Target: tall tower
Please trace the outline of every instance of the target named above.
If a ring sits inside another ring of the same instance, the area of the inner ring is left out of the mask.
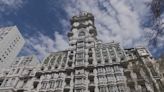
[[[1,67],[0,71],[4,68],[10,67],[8,66],[11,65],[12,62],[16,57],[20,51],[23,46],[25,42],[17,27],[16,26],[12,26],[10,27],[6,27],[0,28],[0,67]]]
[[[76,53],[74,65],[75,69],[75,73],[74,77],[75,83],[75,87],[74,87],[76,91],[77,92],[81,90],[81,91],[85,91],[86,90],[86,86],[85,85],[88,79],[87,78],[86,71],[86,67],[89,63],[90,67],[92,67],[90,71],[94,72],[93,71],[94,63],[92,60],[93,60],[92,51],[96,43],[96,38],[97,34],[96,29],[94,25],[94,16],[92,14],[83,12],[82,14],[81,12],[79,16],[73,16],[71,20],[72,28],[71,27],[71,32],[68,33],[69,40],[69,44],[71,47],[71,48],[75,49],[74,52]],[[94,78],[95,77],[90,77],[90,78],[93,84]],[[84,85],[79,85],[79,83],[80,82]]]
[[[90,92],[98,92],[117,91],[115,92],[122,91],[120,92],[126,91],[126,84],[124,81],[125,79],[122,66],[121,68],[120,65],[120,60],[124,60],[125,56],[122,49],[120,47],[118,43],[111,42],[111,43],[104,44],[96,38],[97,34],[96,28],[94,25],[94,16],[90,13],[86,13],[84,12],[77,16],[73,16],[71,20],[71,26],[72,24],[71,32],[68,33],[69,40],[69,44],[73,54],[74,53],[75,53],[74,64],[74,91],[77,92],[86,92],[87,90]],[[118,55],[118,52],[122,54]],[[118,85],[116,85],[118,80]],[[109,87],[106,85],[110,85]],[[107,57],[110,56],[112,57]]]

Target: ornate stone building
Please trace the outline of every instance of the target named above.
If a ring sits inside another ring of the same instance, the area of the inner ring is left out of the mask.
[[[32,55],[30,56],[26,56],[18,57],[15,59],[10,67],[10,68],[7,69],[1,73],[0,78],[0,82],[1,80],[0,85],[1,85],[0,88],[0,92],[31,92],[31,90],[33,87],[33,83],[35,79],[35,76],[36,70],[38,66],[39,62],[36,57],[37,56]]]
[[[161,82],[161,77],[158,71],[153,65],[154,60],[148,50],[142,47],[124,49],[116,42],[104,43],[96,38],[97,34],[96,28],[94,24],[94,16],[90,13],[83,13],[79,15],[72,17],[71,22],[72,27],[70,32],[68,34],[69,43],[70,47],[63,51],[49,53],[45,58],[42,63],[37,66],[27,66],[32,71],[29,73],[27,69],[25,76],[24,74],[23,78],[20,73],[18,78],[16,79],[20,81],[14,87],[15,90],[3,90],[6,89],[10,89],[4,87],[6,79],[8,79],[9,73],[6,74],[6,70],[4,76],[5,80],[3,80],[1,85],[0,92],[164,92],[163,85]],[[10,71],[13,69],[11,67]],[[32,74],[31,72],[34,71]]]
[[[123,49],[117,42],[104,43],[96,38],[97,35],[96,28],[94,25],[94,16],[89,13],[84,13],[80,15],[72,17],[71,22],[72,27],[70,32],[68,34],[70,48],[64,51],[54,53],[50,53],[45,59],[41,67],[37,72],[37,80],[38,86],[36,90],[40,92],[98,92],[163,92],[163,88],[162,84],[160,80],[160,76],[156,69],[152,64],[155,62],[148,50],[142,47],[135,48]]]

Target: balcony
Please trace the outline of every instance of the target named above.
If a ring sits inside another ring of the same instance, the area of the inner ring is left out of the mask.
[[[76,63],[75,68],[85,68],[85,64],[83,63]]]
[[[75,74],[75,78],[86,78],[86,74],[84,73],[80,73],[82,74]]]
[[[77,47],[84,47],[86,45],[83,43],[79,43],[78,42]]]
[[[47,90],[48,89],[41,88],[40,87],[39,92],[46,92]],[[24,91],[23,90],[23,92],[24,92]]]
[[[71,46],[67,49],[70,50],[75,50],[76,48],[75,44],[74,46]]]
[[[72,66],[68,66],[67,65],[66,70],[71,71],[75,68]]]
[[[71,80],[71,76],[67,75],[65,78],[66,81],[70,81]]]
[[[71,40],[70,39],[69,44],[76,44],[76,40]]]
[[[85,51],[85,49],[77,49],[77,53],[84,53]]]
[[[162,79],[158,76],[153,76],[154,79],[158,80]]]
[[[85,40],[85,38],[83,37],[80,38],[80,36],[77,40],[77,42],[84,42]]]
[[[56,87],[55,90],[55,92],[62,92],[62,88],[60,87]]]
[[[89,37],[91,38],[88,38],[87,37],[86,42],[92,42],[96,39]]]
[[[117,84],[124,84],[125,83],[124,79],[120,79],[122,80],[117,80]]]
[[[103,65],[102,62],[101,63],[97,63],[97,67],[104,67],[104,63]]]
[[[78,83],[80,84],[75,84],[74,87],[76,89],[86,89],[86,84],[84,83]]]
[[[92,72],[88,74],[88,77],[91,78],[95,76],[93,72]]]
[[[114,77],[114,71],[106,71],[106,73],[105,71],[106,75],[113,75]]]
[[[89,88],[95,88],[95,83],[94,82],[90,82],[88,85]]]
[[[138,77],[137,80],[138,84],[145,84],[145,80],[141,77]]]
[[[70,85],[65,85],[64,88],[65,92],[67,90],[70,90]]]
[[[24,74],[22,75],[18,78],[23,79],[28,79],[33,77],[27,74]]]
[[[89,68],[94,68],[96,66],[92,63],[90,63],[86,66]]]
[[[87,43],[89,44],[85,44],[87,45],[85,46],[89,48],[94,47],[95,44],[93,43]]]
[[[5,90],[6,90],[5,92],[7,91],[8,92],[7,90],[12,90],[11,91],[11,92],[15,92],[17,90],[13,87],[9,86],[5,87],[0,87],[0,91]]]
[[[98,77],[99,76],[104,75],[106,74],[103,72],[97,72]]]
[[[130,85],[134,85],[134,81],[130,78],[127,78],[127,84]]]
[[[98,86],[107,86],[107,83],[105,82],[100,82],[99,81]]]
[[[132,55],[132,56],[125,57],[127,58],[127,61],[133,61],[137,60],[137,57]]]
[[[126,75],[130,75],[131,71],[130,69],[124,69],[124,74]]]
[[[76,56],[76,60],[83,60],[84,58],[84,56],[79,57],[81,56]]]

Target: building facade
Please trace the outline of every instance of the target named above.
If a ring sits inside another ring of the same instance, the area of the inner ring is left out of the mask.
[[[38,92],[96,92],[163,92],[163,86],[160,79],[160,75],[156,69],[153,65],[154,60],[151,55],[147,49],[142,47],[135,48],[123,49],[117,42],[104,43],[96,38],[97,33],[94,24],[94,16],[89,13],[84,13],[80,15],[72,17],[71,22],[72,27],[70,32],[68,34],[70,48],[64,51],[59,52],[51,53],[46,57],[39,71],[37,71],[37,78],[38,86],[36,90]]]
[[[33,82],[35,79],[35,73],[39,63],[38,58],[37,60],[36,56],[32,55],[30,56],[26,56],[18,57],[13,61],[11,66],[9,66],[11,67],[5,70],[7,71],[3,71],[3,73],[1,75],[0,82],[1,80],[0,86],[1,84],[0,88],[0,92],[31,92],[33,86]]]
[[[30,65],[23,65],[21,69],[26,71],[23,76],[20,72],[16,78],[14,74],[9,80],[10,73],[14,73],[11,71],[17,71],[18,66],[14,66],[14,63],[9,70],[4,71],[2,78],[5,78],[1,82],[0,92],[164,92],[164,87],[161,81],[161,77],[157,69],[154,67],[153,62],[155,62],[151,55],[147,49],[143,47],[132,48],[126,49],[122,48],[119,43],[115,42],[104,43],[96,38],[97,34],[96,28],[94,24],[94,16],[90,13],[83,13],[77,16],[73,16],[70,21],[72,26],[71,30],[68,34],[69,44],[70,47],[63,51],[49,53],[45,58],[41,64],[37,65],[34,64]],[[4,87],[9,84],[12,83],[13,86],[9,88]],[[13,77],[18,82],[11,82]],[[10,82],[5,82],[8,81],[10,80]],[[27,67],[27,69],[23,67]],[[5,73],[9,71],[9,73]]]
[[[21,34],[16,26],[10,26],[12,27],[8,27],[0,28],[0,67],[1,67],[0,71],[4,69],[2,68],[5,68],[9,66],[7,65],[11,65],[12,62],[16,57],[20,51],[23,46],[25,42]]]

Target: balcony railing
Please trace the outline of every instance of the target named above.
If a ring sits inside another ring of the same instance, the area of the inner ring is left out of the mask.
[[[70,89],[70,85],[65,85],[64,88],[65,89],[69,90]]]
[[[127,84],[130,85],[134,85],[134,81],[130,78],[127,78]]]
[[[84,53],[86,51],[83,49],[77,49],[77,53]]]
[[[79,60],[83,60],[85,58],[83,57],[76,56],[76,59]]]
[[[94,77],[94,73],[92,72],[88,74],[88,77]]]
[[[90,63],[86,66],[89,68],[94,68],[95,66],[92,62],[90,65]]]
[[[97,75],[105,75],[105,72],[97,72]]]
[[[100,82],[99,81],[98,86],[106,86],[108,84],[105,82]]]
[[[91,88],[94,88],[95,87],[95,83],[94,82],[91,82],[87,85]]]
[[[83,43],[79,43],[78,42],[77,47],[82,47],[86,45]]]
[[[68,75],[64,78],[67,80],[71,80],[71,75]]]
[[[78,78],[86,78],[86,74],[84,73],[80,73],[82,74],[75,74],[75,77]]]
[[[83,62],[79,62],[81,63],[77,62],[76,63],[75,68],[85,67],[85,63]]]
[[[84,83],[78,83],[77,85],[77,83],[74,85],[75,89],[78,88],[85,89],[86,88],[86,84]]]
[[[67,65],[66,70],[73,70],[75,68],[72,66],[68,66]]]
[[[62,88],[60,87],[56,87],[55,90],[55,92],[62,92]]]

